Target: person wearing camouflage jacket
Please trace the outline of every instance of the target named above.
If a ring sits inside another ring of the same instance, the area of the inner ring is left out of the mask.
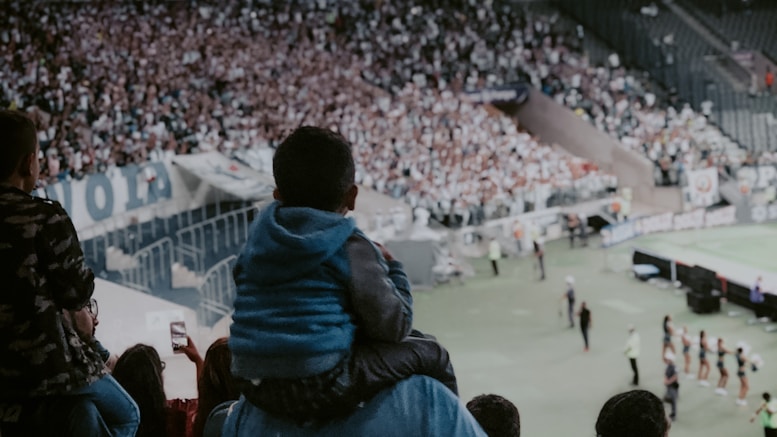
[[[57,202],[36,198],[28,194],[34,189],[39,173],[37,133],[33,122],[22,113],[0,110],[0,282],[0,402],[26,401],[59,396],[79,396],[92,402],[100,412],[108,430],[114,435],[134,435],[139,417],[135,403],[110,375],[106,375],[104,364],[97,350],[80,338],[73,324],[63,319],[63,310],[79,310],[88,304],[94,290],[94,275],[85,263],[74,226],[67,213]],[[107,403],[120,404],[127,412],[116,412]]]

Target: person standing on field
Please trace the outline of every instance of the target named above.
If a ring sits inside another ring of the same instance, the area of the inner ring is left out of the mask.
[[[589,349],[589,343],[588,332],[591,327],[592,323],[591,313],[587,306],[586,302],[582,302],[579,310],[577,314],[580,319],[580,326],[584,341],[584,350],[586,353]]]
[[[634,326],[630,324],[629,329],[629,337],[627,341],[624,353],[629,360],[631,368],[633,372],[633,377],[631,385],[636,387],[639,383],[639,373],[637,363],[637,359],[640,353],[640,338],[639,333],[637,333]]]
[[[489,257],[491,264],[494,276],[498,276],[499,274],[498,264],[498,260],[501,259],[501,248],[498,242],[495,237],[492,237],[489,246]]]

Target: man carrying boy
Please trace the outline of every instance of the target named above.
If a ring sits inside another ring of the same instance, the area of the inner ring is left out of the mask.
[[[424,374],[440,380],[455,393],[456,383],[447,351],[434,340],[412,330],[412,300],[409,283],[401,264],[383,247],[372,242],[345,215],[354,208],[358,190],[355,184],[355,167],[350,145],[338,134],[317,127],[300,127],[278,147],[273,160],[276,200],[263,210],[253,224],[249,238],[233,272],[237,288],[230,343],[233,355],[232,370],[241,382],[243,393],[250,402],[271,414],[300,423],[318,424],[349,414],[360,403],[370,398],[382,389],[414,374]]]

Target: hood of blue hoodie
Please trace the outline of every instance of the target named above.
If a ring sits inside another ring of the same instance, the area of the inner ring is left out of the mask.
[[[321,268],[322,263],[330,259],[343,248],[346,242],[356,229],[354,220],[337,213],[304,207],[284,207],[275,200],[263,210],[253,224],[249,239],[242,253],[239,263],[254,282],[271,285],[286,282],[305,276]]]

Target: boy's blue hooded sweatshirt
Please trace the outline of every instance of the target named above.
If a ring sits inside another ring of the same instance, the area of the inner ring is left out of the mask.
[[[245,247],[239,257],[233,272],[237,288],[237,293],[229,343],[233,356],[232,372],[245,379],[270,378],[301,378],[324,372],[332,368],[348,354],[355,336],[356,325],[363,327],[365,337],[385,341],[401,341],[409,332],[413,321],[408,279],[397,261],[386,262],[377,248],[357,229],[353,220],[336,213],[302,207],[281,207],[278,202],[273,202],[261,212],[253,224]]]

